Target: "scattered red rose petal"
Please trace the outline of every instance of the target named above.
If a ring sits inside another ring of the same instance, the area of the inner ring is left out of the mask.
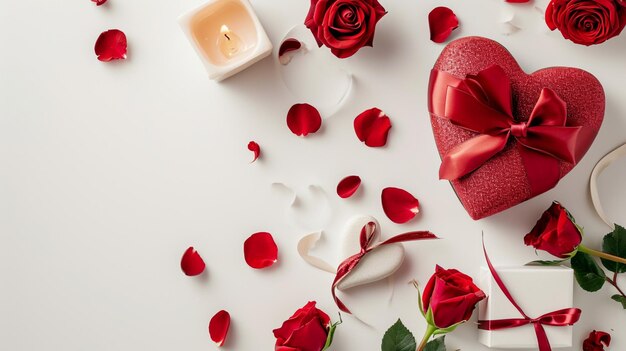
[[[429,15],[430,39],[436,43],[444,43],[454,29],[458,28],[459,23],[457,17],[451,9],[441,6],[443,7],[437,7],[431,11]]]
[[[295,104],[289,109],[287,116],[287,124],[290,130],[295,134],[299,136],[305,136],[311,133],[315,133],[320,129],[322,121],[319,111],[314,107],[309,104]]]
[[[255,162],[259,157],[261,152],[259,144],[254,141],[250,141],[248,144],[248,149],[253,152],[254,156],[253,160],[250,162]]]
[[[226,310],[221,310],[214,315],[211,319],[208,326],[209,334],[211,338],[218,346],[222,346],[225,342],[230,325],[230,315]]]
[[[358,139],[370,147],[380,147],[386,145],[388,134],[391,127],[391,123],[389,118],[384,112],[377,108],[373,108],[363,112],[356,117],[354,121],[354,128]]]
[[[93,2],[98,6],[100,6],[107,2],[107,0],[90,0]]]
[[[605,347],[609,347],[611,340],[611,335],[607,333],[602,331],[598,331],[594,330],[589,335],[583,342],[583,351],[603,351]]]
[[[347,198],[353,195],[357,191],[361,184],[361,177],[354,175],[343,178],[337,186],[337,193],[339,197],[343,198]]]
[[[288,38],[283,41],[279,49],[278,54],[279,62],[284,65],[288,64],[292,60],[293,54],[302,48],[302,43],[298,40],[294,38]]]
[[[272,235],[266,232],[261,232],[251,235],[244,243],[244,255],[246,263],[251,267],[256,269],[260,269],[268,267],[272,265],[277,261],[278,253],[278,249],[276,244],[273,239]]]
[[[381,196],[383,210],[389,219],[394,222],[400,224],[405,223],[414,218],[419,211],[419,201],[412,195],[405,190],[393,187],[388,187],[383,190]]]
[[[100,34],[95,44],[94,50],[98,60],[105,62],[118,59],[126,59],[127,47],[127,40],[125,35],[122,31],[115,29],[111,29]]]
[[[205,263],[199,254],[193,247],[189,247],[185,252],[182,257],[181,262],[181,268],[184,273],[188,276],[195,276],[199,275],[204,271],[206,266]]]

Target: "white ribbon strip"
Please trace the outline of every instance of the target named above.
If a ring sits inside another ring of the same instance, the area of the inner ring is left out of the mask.
[[[324,271],[334,274],[338,271],[331,265],[320,258],[310,255],[309,252],[317,243],[321,238],[323,232],[315,232],[302,237],[299,241],[297,246],[297,250],[302,259],[306,262],[312,266]]]
[[[623,157],[626,157],[626,144],[623,144],[603,157],[595,166],[591,174],[590,181],[590,192],[593,205],[598,215],[610,228],[614,229],[614,224],[607,216],[601,204],[598,189],[598,179],[601,173],[615,161]]]

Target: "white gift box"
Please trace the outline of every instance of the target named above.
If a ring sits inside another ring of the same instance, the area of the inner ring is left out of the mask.
[[[526,266],[522,267],[495,267],[498,274],[514,299],[528,317],[535,318],[554,311],[573,307],[573,296],[574,278],[572,269],[562,266]],[[518,311],[507,298],[496,283],[487,267],[482,267],[478,284],[488,297],[479,303],[478,317],[480,321],[516,318],[523,318]],[[538,348],[536,332],[533,325],[529,324],[519,327],[496,330],[479,330],[479,342],[489,347],[498,348]],[[573,326],[544,326],[548,338],[552,348],[572,347]]]
[[[179,17],[178,21],[180,26],[203,63],[210,79],[221,81],[243,70],[271,54],[273,46],[248,0],[209,0],[208,2]]]

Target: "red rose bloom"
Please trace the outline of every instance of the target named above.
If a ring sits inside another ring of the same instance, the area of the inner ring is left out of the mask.
[[[374,32],[377,23],[387,12],[377,0],[311,0],[311,5],[305,21],[306,27],[310,29],[319,46],[325,45],[330,48],[332,53],[339,58],[346,58],[351,56],[364,46],[373,46]]]
[[[619,1],[613,0],[552,0],[546,9],[545,18],[547,25],[551,30],[558,29],[562,34],[565,39],[569,39],[575,43],[589,46],[590,45],[601,43],[620,34],[626,24],[626,9],[620,5]]]
[[[483,291],[474,284],[472,278],[454,269],[444,269],[440,266],[436,266],[436,271],[427,284],[423,292],[422,301],[423,312],[426,314],[428,323],[440,329],[444,329],[465,321],[469,320],[477,303],[486,297]],[[428,320],[429,313],[432,313],[432,320]]]
[[[532,246],[536,249],[547,251],[549,253],[560,258],[569,258],[576,250],[582,240],[582,234],[565,208],[557,202],[553,202],[550,208],[544,212],[542,216],[537,222],[534,228],[524,238],[525,245]]]
[[[611,341],[611,337],[607,332],[597,331],[593,330],[590,334],[587,339],[584,340],[583,345],[583,351],[604,351],[604,346],[608,347]]]
[[[284,322],[280,328],[273,330],[276,341],[275,351],[321,351],[325,346],[330,328],[330,319],[328,315],[315,307],[316,302],[309,302],[302,308],[297,310],[288,320]]]

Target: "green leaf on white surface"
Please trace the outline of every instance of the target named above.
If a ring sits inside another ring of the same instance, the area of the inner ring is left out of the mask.
[[[381,348],[382,351],[415,351],[417,347],[415,339],[411,332],[404,326],[399,318],[398,321],[389,328],[385,333],[383,337]]]

